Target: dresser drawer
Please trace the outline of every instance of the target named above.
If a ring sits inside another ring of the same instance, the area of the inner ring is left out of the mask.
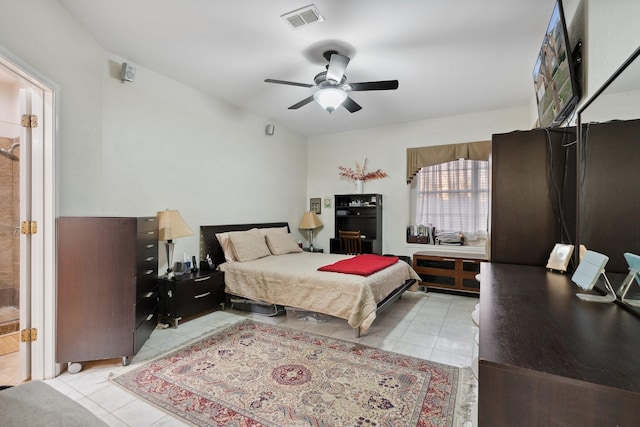
[[[137,225],[136,266],[136,300],[139,300],[155,288],[157,284],[158,266],[158,251],[157,230],[158,222],[156,217],[145,217],[138,218]]]
[[[142,277],[157,274],[158,265],[157,254],[146,253],[144,257],[139,257],[137,260],[137,277]]]
[[[155,237],[139,236],[136,251],[136,259],[139,260],[148,258],[153,257],[157,260],[158,252],[158,243],[155,239]]]
[[[134,343],[134,353],[137,353],[149,337],[156,327],[158,323],[158,306],[156,305],[151,312],[150,312],[143,318],[142,322],[138,324],[134,331],[133,339]]]
[[[144,234],[150,236],[157,236],[158,228],[158,222],[157,217],[153,216],[149,217],[143,217],[137,218],[137,234]]]
[[[156,287],[137,300],[136,304],[135,313],[135,323],[136,327],[142,323],[149,314],[154,312],[157,308],[158,304],[158,288]]]
[[[154,269],[152,272],[148,274],[140,275],[136,280],[136,300],[140,300],[142,298],[147,294],[152,291],[157,292],[154,288],[158,285],[158,281],[157,276]]]

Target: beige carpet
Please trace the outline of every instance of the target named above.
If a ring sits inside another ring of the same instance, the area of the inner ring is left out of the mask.
[[[13,333],[0,336],[0,356],[12,353],[19,351],[19,347],[20,341],[18,332]]]
[[[80,404],[42,381],[33,381],[0,391],[0,425],[4,427],[104,427],[108,426]]]

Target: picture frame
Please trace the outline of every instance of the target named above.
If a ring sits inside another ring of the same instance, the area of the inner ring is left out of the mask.
[[[547,269],[564,273],[567,269],[570,260],[573,253],[574,247],[573,245],[556,243],[554,247],[550,254],[548,262],[546,266]]]
[[[310,198],[310,211],[314,212],[317,214],[321,214],[321,198]]]

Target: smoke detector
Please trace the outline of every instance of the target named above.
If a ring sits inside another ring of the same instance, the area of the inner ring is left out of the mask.
[[[313,4],[304,7],[290,12],[280,16],[285,19],[292,29],[297,29],[304,26],[319,22],[323,22],[324,18]]]

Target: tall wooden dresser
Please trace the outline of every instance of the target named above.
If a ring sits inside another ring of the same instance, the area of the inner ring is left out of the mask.
[[[129,363],[129,358],[137,353],[157,325],[158,307],[158,224],[155,216],[138,218],[132,217],[60,217],[57,224],[58,238],[57,337],[56,361],[60,363],[96,360],[122,357],[125,365]]]

